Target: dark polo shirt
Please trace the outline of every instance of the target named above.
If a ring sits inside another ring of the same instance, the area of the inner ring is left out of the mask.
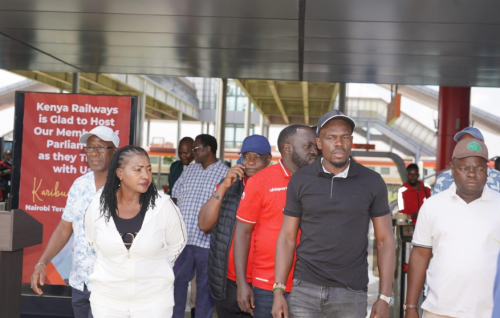
[[[390,213],[388,203],[388,198],[386,185],[381,176],[377,173],[351,160],[347,178],[333,178],[333,174],[324,173],[320,156],[314,163],[299,170],[293,174],[288,186],[286,205],[284,209],[284,215],[300,218],[300,227],[301,231],[300,242],[297,248],[297,260],[295,268],[294,277],[320,286],[337,287],[348,287],[355,290],[366,290],[368,283],[368,265],[367,258],[369,218],[383,216]]]

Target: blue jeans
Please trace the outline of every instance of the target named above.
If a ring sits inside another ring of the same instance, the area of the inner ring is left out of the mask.
[[[90,298],[90,293],[88,290],[86,285],[84,285],[84,292],[74,288],[72,288],[72,304],[74,316],[76,318],[93,318],[91,310],[89,298]]]
[[[254,318],[272,318],[272,308],[273,304],[274,296],[272,291],[266,290],[253,286],[253,290],[255,303],[255,307],[253,311],[254,313]],[[285,293],[285,298],[287,298],[289,293]]]
[[[328,318],[332,317],[349,318],[365,318],[367,314],[367,293],[364,291],[356,291],[348,288],[338,287],[330,287],[320,286],[294,278],[294,282],[292,290],[287,300],[288,302],[290,318]]]
[[[176,261],[174,268],[175,281],[174,282],[174,298],[175,302],[173,318],[184,318],[187,298],[188,284],[193,278],[196,271],[196,288],[197,286],[195,309],[195,318],[211,318],[214,308],[214,300],[210,293],[208,285],[208,261],[209,249],[191,245],[187,245]]]

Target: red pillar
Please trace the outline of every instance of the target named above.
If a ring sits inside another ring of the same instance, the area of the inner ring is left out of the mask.
[[[448,167],[451,160],[453,151],[456,143],[453,138],[456,133],[469,125],[470,113],[470,88],[448,87],[440,87],[439,95],[438,116],[438,134],[436,160],[436,173]]]

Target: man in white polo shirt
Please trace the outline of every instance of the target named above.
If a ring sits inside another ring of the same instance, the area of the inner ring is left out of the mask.
[[[423,318],[449,317],[466,318],[491,318],[493,306],[493,291],[497,260],[500,249],[500,194],[486,186],[488,153],[486,145],[480,140],[465,139],[457,143],[453,153],[451,169],[454,181],[450,188],[426,200],[421,209],[413,238],[413,247],[409,263],[408,280],[408,292],[405,306],[406,318],[418,317],[417,308],[418,297],[425,279],[429,287],[428,296],[422,305],[424,312]]]

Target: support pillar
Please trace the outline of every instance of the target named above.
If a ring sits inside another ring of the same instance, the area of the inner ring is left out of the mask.
[[[149,146],[150,146],[150,134],[151,126],[150,128],[151,122],[151,121],[149,118],[147,121],[147,138],[146,145]]]
[[[217,96],[216,112],[215,133],[215,137],[218,143],[218,149],[216,155],[222,161],[224,161],[225,147],[225,134],[226,118],[227,102],[226,104],[227,87],[228,79],[220,79],[219,84]]]
[[[339,104],[338,108],[341,112],[346,113],[346,88],[347,84],[345,83],[339,83]]]
[[[371,124],[369,120],[367,123],[366,143],[367,144],[369,144],[371,140]]]
[[[145,113],[146,107],[146,96],[145,89],[140,98],[140,101],[137,114],[136,136],[135,145],[138,146],[143,146],[144,144],[143,136],[144,132]]]
[[[80,79],[79,74],[81,73],[72,73],[72,86],[71,93],[76,94],[78,94],[80,90]]]
[[[269,126],[266,122],[266,120],[265,118],[261,113],[260,120],[261,135],[267,138],[269,138]]]
[[[456,133],[469,125],[470,113],[470,88],[446,87],[440,87],[439,95],[438,116],[438,134],[436,160],[436,172],[438,173],[449,166],[452,158],[452,154],[456,143],[453,138]]]
[[[250,98],[248,98],[247,103],[246,110],[245,108],[244,127],[244,138],[248,137],[250,135],[251,115],[251,102]]]
[[[183,114],[180,110],[178,113],[177,128],[177,148],[179,148],[179,143],[182,137],[181,126],[183,118]]]
[[[264,131],[265,129],[265,119],[263,115],[261,113],[260,115],[260,133],[263,137],[265,133]]]

